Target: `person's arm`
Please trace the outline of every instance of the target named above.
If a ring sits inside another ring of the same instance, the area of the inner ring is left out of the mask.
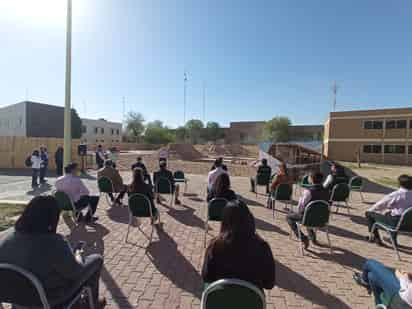
[[[381,211],[387,209],[389,209],[394,199],[394,193],[390,193],[392,194],[387,195],[380,200],[376,203],[370,208],[367,210],[371,212]]]
[[[332,175],[328,175],[326,179],[323,184],[323,186],[325,189],[330,188],[328,187],[332,184],[333,180],[333,176]]]
[[[209,245],[209,246],[206,251],[203,265],[201,274],[204,282],[209,283],[216,281],[216,263],[213,254],[213,245]]]
[[[84,270],[83,266],[77,261],[68,242],[64,240],[62,236],[56,234],[57,239],[53,248],[53,255],[56,257],[51,266],[59,275],[68,280],[75,280],[81,277]]]
[[[279,183],[278,178],[279,180],[279,176],[278,175],[274,175],[276,176],[274,177],[271,185],[271,191],[274,192]]]
[[[114,177],[115,175],[114,183],[118,183],[121,186],[123,186],[123,180],[119,172],[120,171],[114,170],[116,171]]]
[[[265,242],[263,243],[262,254],[262,259],[258,264],[261,270],[260,274],[262,285],[262,287],[269,290],[273,288],[275,284],[275,263],[271,249],[269,245]]]
[[[80,196],[84,196],[89,195],[90,192],[89,191],[80,178],[78,178],[77,185],[77,189],[80,195]]]
[[[300,212],[303,212],[305,207],[311,198],[311,194],[309,190],[305,189],[301,198],[299,199],[298,208]]]

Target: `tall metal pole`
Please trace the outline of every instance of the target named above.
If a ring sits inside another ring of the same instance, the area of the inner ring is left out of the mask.
[[[186,124],[186,92],[187,90],[186,91],[187,84],[186,86],[187,80],[187,75],[185,71],[184,73],[184,118],[183,116],[184,120],[183,126],[184,125]]]
[[[206,92],[205,86],[205,82],[203,82],[203,121],[205,126],[206,124],[206,95],[205,90]]]
[[[337,111],[336,110],[336,103],[338,87],[336,81],[334,81],[334,83],[332,87],[333,95],[333,112]]]
[[[72,0],[67,0],[67,18],[66,41],[66,64],[65,87],[65,97],[64,120],[64,167],[71,161],[71,138],[72,140],[71,131],[71,60],[72,20]]]

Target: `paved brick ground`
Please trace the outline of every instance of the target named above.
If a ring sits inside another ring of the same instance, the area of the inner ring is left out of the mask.
[[[154,241],[149,245],[146,237],[135,226],[131,231],[128,245],[124,242],[127,229],[128,215],[127,208],[120,207],[109,208],[104,199],[100,201],[98,213],[100,220],[93,226],[74,226],[72,220],[65,217],[58,230],[74,243],[81,239],[87,241],[87,253],[97,252],[103,254],[105,261],[101,281],[101,294],[107,297],[109,308],[199,308],[202,282],[199,274],[203,259],[203,223],[205,203],[205,176],[190,175],[188,195],[182,198],[183,206],[177,207],[159,206],[163,227],[154,231]],[[366,193],[367,203],[362,204],[356,194],[351,205],[351,214],[333,214],[331,221],[331,239],[334,253],[330,255],[326,247],[311,247],[304,258],[299,255],[297,241],[289,239],[289,232],[284,211],[277,211],[275,221],[270,210],[262,207],[266,201],[263,195],[256,196],[248,192],[249,186],[248,178],[233,177],[233,188],[246,199],[255,217],[259,234],[270,243],[277,265],[277,286],[266,293],[268,308],[372,308],[372,298],[351,281],[352,272],[359,269],[366,258],[375,258],[390,266],[410,270],[412,247],[409,238],[400,237],[400,244],[406,246],[401,249],[402,262],[398,262],[391,247],[379,248],[362,240],[367,233],[363,214],[365,209],[383,194]],[[10,183],[7,197],[11,198],[22,195],[22,180],[17,178],[15,187]],[[143,220],[140,227],[149,235],[150,227],[148,220]],[[216,235],[219,225],[211,222],[211,235]],[[326,244],[326,239],[323,233],[319,233],[319,242]],[[95,180],[89,180],[88,185],[96,192]]]

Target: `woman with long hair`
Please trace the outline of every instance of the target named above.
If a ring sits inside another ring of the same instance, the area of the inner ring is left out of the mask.
[[[212,188],[213,189],[209,191],[207,198],[207,202],[213,199],[214,198],[223,198],[229,201],[237,199],[237,196],[234,191],[230,189],[231,187],[230,178],[228,174],[225,173],[218,176]]]
[[[240,279],[251,283],[262,289],[271,289],[275,284],[275,262],[270,247],[256,232],[255,221],[253,216],[244,202],[235,200],[228,203],[223,212],[223,218],[220,231],[219,236],[212,240],[206,251],[202,273],[203,280],[207,283],[211,283],[220,279]]]
[[[280,184],[290,184],[291,186],[292,181],[289,175],[287,167],[285,163],[281,163],[279,166],[279,170],[273,178],[270,189],[270,192],[275,192],[277,188]],[[270,194],[267,201],[267,207],[270,208],[272,207],[272,204],[270,200]]]
[[[74,252],[69,244],[62,235],[56,233],[60,214],[59,206],[55,198],[51,196],[38,196],[31,200],[15,224],[0,236],[0,263],[9,263],[20,267],[34,274],[41,282],[49,299],[60,300],[58,305],[63,304],[70,300],[81,287],[86,285],[91,287],[96,308],[104,308],[106,301],[98,298],[100,272],[103,265],[103,258],[98,254],[88,255],[83,262],[79,255]]]

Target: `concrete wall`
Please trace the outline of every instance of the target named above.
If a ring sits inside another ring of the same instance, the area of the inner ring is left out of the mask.
[[[122,140],[122,123],[110,122],[103,119],[96,120],[90,119],[86,119],[82,118],[82,124],[86,131],[82,133],[81,141],[92,144],[96,143],[107,144],[120,143]],[[97,128],[97,132],[95,131]]]
[[[26,105],[25,101],[20,103],[16,104],[2,108],[0,108],[0,136],[26,136]]]

